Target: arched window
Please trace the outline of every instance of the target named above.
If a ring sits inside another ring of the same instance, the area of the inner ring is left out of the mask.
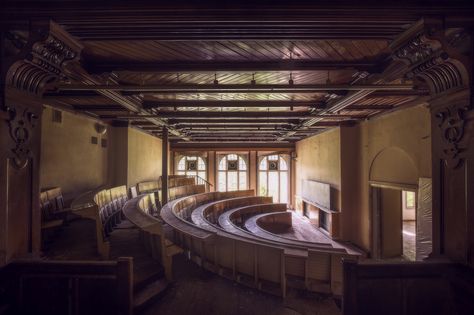
[[[207,180],[206,168],[206,164],[203,158],[196,156],[183,156],[179,161],[177,167],[177,175],[197,175],[206,180]]]
[[[248,181],[247,179],[248,175],[247,170],[248,170],[246,161],[242,156],[235,154],[228,154],[221,157],[219,161],[218,168],[218,191],[228,191],[243,190],[248,189]]]
[[[258,191],[260,196],[272,196],[274,201],[275,202],[286,203],[288,202],[289,188],[289,169],[287,160],[280,155],[272,155],[261,158],[259,165],[259,189]]]

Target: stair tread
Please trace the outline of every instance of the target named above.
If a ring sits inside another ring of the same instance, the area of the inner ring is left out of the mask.
[[[149,301],[161,293],[167,288],[169,283],[166,279],[162,278],[150,284],[134,294],[134,307],[137,308],[141,307],[147,303]]]

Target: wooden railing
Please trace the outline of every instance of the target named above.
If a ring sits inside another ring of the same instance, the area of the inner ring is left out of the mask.
[[[115,261],[19,261],[13,262],[0,270],[0,281],[1,291],[5,292],[4,300],[8,301],[6,314],[67,315],[90,315],[94,314],[109,315],[131,315],[133,303],[133,260],[129,256]]]
[[[388,263],[372,262],[360,263],[350,260],[345,260],[343,264],[344,279],[343,302],[343,315],[370,315],[374,314],[395,315],[412,315],[425,314],[436,315],[440,314],[455,315],[474,314],[474,271],[468,267],[453,263],[427,262]]]

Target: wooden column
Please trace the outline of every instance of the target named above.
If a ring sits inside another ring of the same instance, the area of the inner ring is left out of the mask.
[[[165,205],[168,201],[168,156],[169,150],[168,135],[168,131],[167,127],[163,127],[162,138],[162,205]]]
[[[0,185],[0,267],[15,258],[38,257],[40,252],[41,236],[41,215],[39,207],[39,188],[42,101],[41,100],[45,87],[54,85],[62,77],[67,77],[68,67],[78,62],[82,46],[57,25],[49,21],[31,21],[29,31],[13,29],[8,29],[9,37],[2,33],[0,40]],[[19,48],[16,54],[7,53],[6,46],[15,47],[15,35],[26,43]]]
[[[474,267],[474,172],[472,164],[474,160],[474,112],[469,100],[469,90],[440,97],[431,103],[432,123],[432,161],[433,183],[433,256],[446,256],[453,260],[469,264]]]

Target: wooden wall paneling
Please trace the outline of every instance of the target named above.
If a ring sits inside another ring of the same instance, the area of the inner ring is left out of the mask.
[[[474,158],[473,138],[474,134],[474,115],[468,94],[464,91],[445,96],[431,102],[432,119],[433,185],[433,255],[445,255],[454,260],[466,263],[474,267],[474,230],[472,226],[474,221],[473,194],[469,192],[474,180],[473,173],[470,166]]]

